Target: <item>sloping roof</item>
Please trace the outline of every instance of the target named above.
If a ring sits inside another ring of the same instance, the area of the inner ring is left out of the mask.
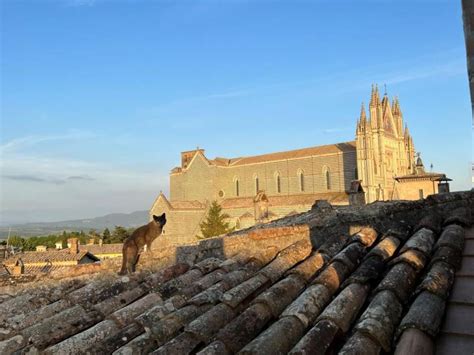
[[[436,173],[425,172],[421,174],[412,174],[396,177],[395,176],[395,180],[399,181],[410,180],[423,179],[427,179],[434,180],[442,177],[446,174]]]
[[[74,281],[70,280],[48,288],[33,288],[0,304],[0,322],[2,326],[0,352],[28,351],[37,349],[46,353],[75,353],[79,352],[110,353],[118,349],[120,353],[141,353],[154,351],[158,354],[212,353],[273,354],[338,352],[342,354],[374,354],[385,352],[413,353],[421,345],[432,345],[442,323],[445,301],[450,291],[455,271],[459,266],[464,245],[464,228],[472,223],[470,211],[464,209],[445,216],[430,215],[419,222],[411,232],[391,231],[379,236],[372,228],[363,228],[351,236],[328,235],[324,243],[315,250],[309,239],[300,240],[280,251],[272,247],[254,252],[252,257],[236,256],[226,260],[211,257],[193,265],[176,264],[157,273],[140,273],[128,278],[116,277]]]
[[[344,152],[355,152],[356,146],[355,140],[348,142],[326,145],[306,148],[300,149],[254,156],[233,159],[230,165],[233,166],[237,166],[267,162],[281,160],[300,158],[329,154],[334,154]]]
[[[104,244],[100,245],[98,244],[94,244],[80,245],[79,248],[82,252],[82,250],[87,251],[92,254],[94,255],[107,254],[111,254],[122,253],[123,245],[123,243],[113,243],[111,244]]]
[[[173,209],[204,209],[206,208],[205,204],[195,200],[196,201],[170,201],[170,203]]]
[[[49,250],[44,252],[30,251],[16,254],[3,261],[4,264],[8,266],[14,266],[20,258],[25,265],[33,263],[61,262],[74,261],[78,261],[82,260],[86,256],[91,258],[95,260],[99,260],[95,256],[91,254],[86,250],[79,250],[79,252],[75,254],[70,253],[70,249],[64,249],[60,250]]]
[[[333,204],[344,203],[348,203],[348,194],[345,192],[330,192],[326,193],[304,194],[285,196],[272,196],[266,195],[269,201],[269,206],[305,205],[311,206],[316,200],[326,200]],[[223,209],[238,208],[249,208],[254,206],[254,197],[237,197],[235,198],[227,198],[220,203]]]

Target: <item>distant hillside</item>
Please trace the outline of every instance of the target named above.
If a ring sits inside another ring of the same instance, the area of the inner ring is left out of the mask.
[[[121,213],[115,213],[90,219],[71,220],[55,222],[29,223],[0,227],[0,238],[7,238],[9,230],[11,226],[11,235],[29,236],[44,235],[60,233],[64,230],[71,231],[78,231],[82,230],[87,233],[90,229],[95,229],[99,232],[106,228],[112,229],[118,225],[128,228],[138,227],[139,226],[148,223],[148,211],[137,211],[129,214]]]

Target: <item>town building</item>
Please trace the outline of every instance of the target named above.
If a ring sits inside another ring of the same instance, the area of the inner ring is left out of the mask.
[[[79,243],[77,238],[72,238],[68,240],[69,248],[58,250],[48,250],[43,246],[38,246],[35,251],[29,251],[15,254],[3,261],[3,265],[12,276],[19,276],[25,274],[34,274],[49,273],[56,270],[66,268],[75,267],[79,265],[97,263],[100,259],[86,250],[80,250]]]
[[[237,229],[249,227],[255,224],[307,211],[316,200],[328,200],[332,205],[361,204],[387,200],[414,200],[438,193],[438,186],[444,175],[425,171],[420,155],[417,156],[413,139],[404,121],[401,106],[397,97],[391,103],[386,93],[381,97],[377,86],[372,86],[368,113],[363,105],[356,126],[355,140],[334,144],[247,157],[208,159],[203,149],[181,152],[181,165],[170,171],[170,197],[160,193],[150,211],[150,215],[167,212],[168,220],[165,230],[167,239],[174,243],[181,243],[195,240],[200,234],[199,224],[203,221],[210,203],[215,199],[229,217],[230,224]]]

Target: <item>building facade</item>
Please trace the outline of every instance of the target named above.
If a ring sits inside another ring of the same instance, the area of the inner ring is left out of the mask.
[[[189,242],[201,234],[199,225],[205,217],[209,203],[216,199],[229,216],[230,224],[238,229],[285,216],[309,210],[315,200],[324,199],[333,204],[348,204],[349,200],[368,203],[380,200],[405,199],[416,199],[438,192],[436,181],[442,174],[426,173],[420,158],[415,159],[415,147],[408,129],[404,124],[400,104],[396,97],[391,104],[386,93],[381,99],[377,87],[372,87],[368,117],[363,104],[356,129],[355,141],[241,158],[207,158],[203,149],[181,152],[181,165],[170,172],[170,198],[161,193],[155,201],[149,215],[166,212],[169,217],[165,230],[165,239],[173,243]],[[357,198],[349,198],[353,186],[357,186]]]

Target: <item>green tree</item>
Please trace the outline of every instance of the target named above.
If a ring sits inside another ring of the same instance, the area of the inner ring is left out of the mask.
[[[107,228],[105,228],[102,234],[103,243],[107,244],[111,243],[111,234],[109,229]]]
[[[234,230],[234,228],[231,228],[228,222],[224,221],[230,217],[228,214],[222,213],[222,207],[216,202],[218,201],[213,201],[211,205],[207,215],[206,220],[200,223],[200,227],[203,237],[201,238],[207,238],[224,234],[228,233]]]
[[[124,227],[120,226],[115,226],[115,228],[111,236],[111,242],[109,243],[121,243],[129,236],[129,232]]]
[[[8,240],[8,243],[9,245],[14,247],[23,249],[25,246],[25,239],[19,236],[13,235],[15,236],[11,236]]]

